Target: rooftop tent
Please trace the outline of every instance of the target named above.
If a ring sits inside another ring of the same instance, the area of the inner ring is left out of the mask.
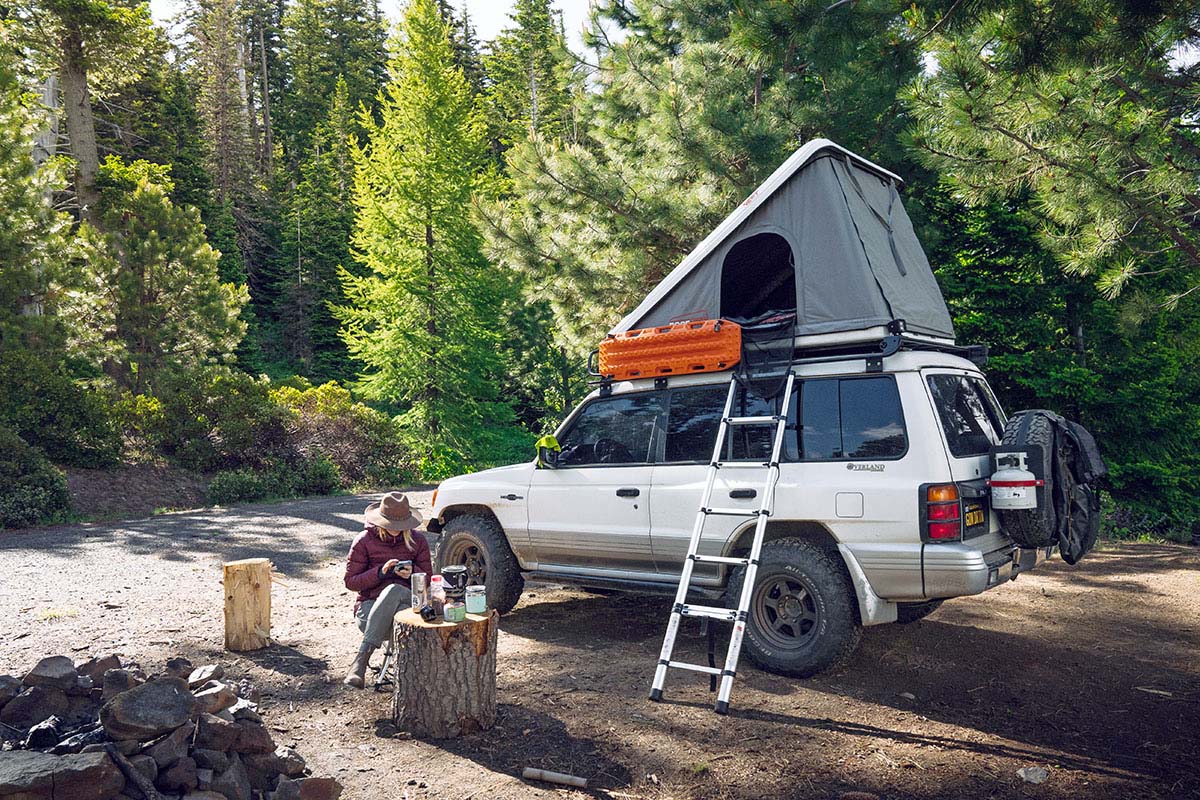
[[[952,321],[929,264],[898,195],[899,177],[827,140],[819,139],[803,145],[728,217],[611,332],[616,333],[687,319],[750,318],[771,310],[797,312],[797,336],[871,331],[900,318],[910,333],[953,340]]]

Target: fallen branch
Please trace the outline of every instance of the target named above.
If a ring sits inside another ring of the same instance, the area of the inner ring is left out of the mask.
[[[162,794],[157,791],[152,782],[126,759],[112,743],[105,745],[105,750],[120,769],[128,781],[132,782],[147,800],[165,800]]]
[[[523,770],[522,777],[529,780],[535,780],[581,788],[587,788],[587,779],[576,776],[533,768],[528,767]]]

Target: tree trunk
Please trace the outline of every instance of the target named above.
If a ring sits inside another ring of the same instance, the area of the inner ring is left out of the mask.
[[[84,58],[82,37],[79,31],[68,29],[63,35],[61,42],[62,54],[60,78],[67,132],[71,153],[76,162],[75,181],[76,195],[82,220],[92,221],[99,198],[97,187],[98,161],[98,152],[93,114],[87,83],[87,74]]]
[[[273,139],[270,116],[268,66],[264,32],[265,22],[259,26],[259,44],[261,67],[262,120],[264,134],[263,163],[265,167],[264,174],[270,176],[273,171]]]
[[[412,610],[404,610],[396,616],[393,635],[395,657],[393,719],[397,726],[419,737],[439,739],[456,737],[491,728],[496,720],[496,661],[498,614],[491,610],[485,615],[469,615],[464,623],[425,622]]]

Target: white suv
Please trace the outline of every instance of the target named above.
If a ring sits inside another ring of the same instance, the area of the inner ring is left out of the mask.
[[[796,382],[774,508],[766,533],[745,643],[748,654],[761,668],[804,677],[832,667],[852,653],[862,626],[921,619],[950,597],[979,593],[1004,583],[1053,553],[1053,548],[1021,549],[1001,530],[987,492],[992,446],[1000,442],[1006,421],[982,373],[970,360],[946,352],[902,350],[886,357],[860,357],[795,364]],[[672,594],[677,587],[730,380],[729,372],[613,383],[594,391],[557,430],[561,451],[554,465],[533,461],[446,480],[435,495],[431,530],[441,533],[439,564],[467,564],[477,582],[487,582],[489,603],[504,613],[517,603],[525,576],[580,586]],[[700,554],[734,556],[749,552],[754,517],[707,517]],[[766,470],[719,471],[712,502],[756,509]],[[695,598],[736,603],[743,569],[698,563],[693,581]],[[770,454],[770,429],[736,428],[730,431],[726,460],[764,461]],[[765,401],[772,387],[755,385],[755,391],[741,393],[737,415],[774,414],[780,399]]]

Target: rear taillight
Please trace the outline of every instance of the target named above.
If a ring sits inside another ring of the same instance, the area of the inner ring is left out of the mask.
[[[931,541],[956,541],[962,539],[962,514],[960,497],[957,486],[953,484],[940,484],[926,487],[923,500],[925,504],[924,522],[926,526],[926,538]]]
[[[438,492],[438,489],[435,488],[432,496],[431,503],[431,507],[436,508]]]

